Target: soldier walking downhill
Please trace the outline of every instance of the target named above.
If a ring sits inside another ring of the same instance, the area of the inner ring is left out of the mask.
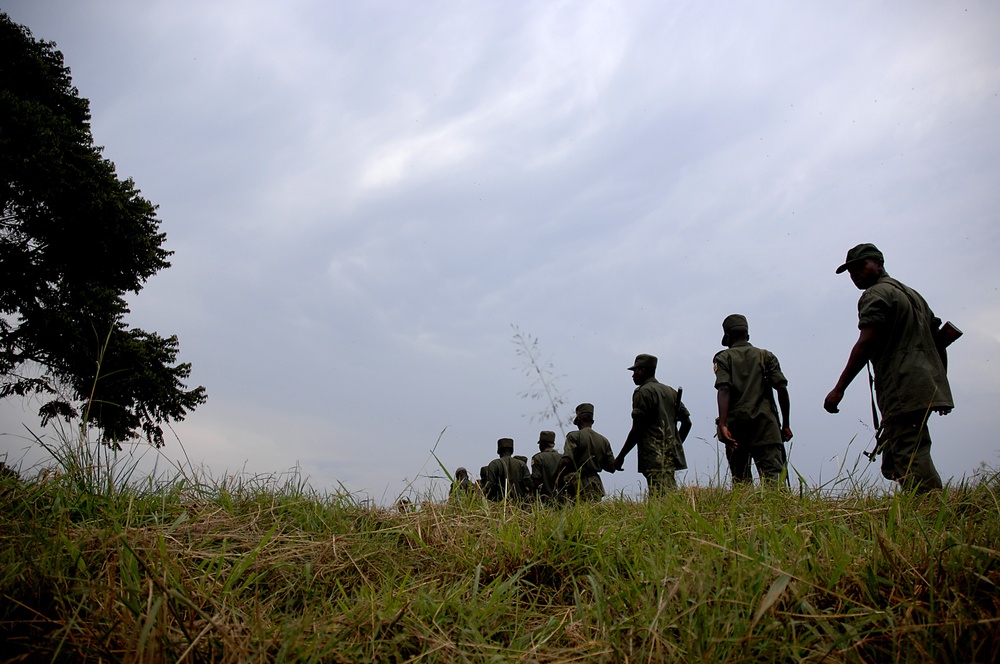
[[[863,243],[852,248],[837,273],[848,271],[854,284],[863,291],[858,304],[860,333],[839,380],[825,399],[824,409],[835,414],[847,387],[870,360],[874,370],[874,391],[883,421],[877,435],[877,450],[882,449],[882,476],[898,482],[903,488],[923,492],[942,488],[942,481],[930,456],[931,440],[927,424],[930,413],[948,414],[954,406],[946,371],[946,346],[962,333],[948,323],[943,326],[919,293],[889,276],[885,270],[883,255],[874,244]]]

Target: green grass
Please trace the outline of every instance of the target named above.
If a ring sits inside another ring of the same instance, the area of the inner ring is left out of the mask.
[[[239,477],[209,482],[182,471],[172,478],[140,478],[94,446],[77,444],[53,450],[58,469],[30,480],[0,479],[0,657],[44,661],[596,661],[939,661],[990,662],[1000,660],[1000,478],[995,473],[930,496],[886,495],[860,486],[834,500],[809,491],[714,487],[688,488],[652,501],[608,500],[600,504],[555,508],[425,501],[406,513],[364,506],[347,493],[316,493],[297,478]]]

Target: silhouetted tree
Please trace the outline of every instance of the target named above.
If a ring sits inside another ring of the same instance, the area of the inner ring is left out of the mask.
[[[132,179],[118,179],[114,166],[93,143],[88,100],[80,97],[54,43],[34,39],[29,31],[0,12],[0,322],[0,396],[46,394],[40,413],[45,423],[52,417],[74,417],[83,402],[87,421],[99,427],[103,441],[111,444],[140,435],[158,447],[163,444],[162,424],[180,419],[207,399],[203,386],[185,391],[184,380],[190,376],[190,364],[177,364],[178,339],[130,328],[122,321],[128,310],[124,295],[138,292],[150,276],[169,265],[154,205],[141,196]]]

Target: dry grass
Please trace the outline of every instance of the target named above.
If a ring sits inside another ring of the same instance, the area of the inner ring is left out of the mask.
[[[0,634],[7,659],[74,661],[640,661],[997,661],[1000,657],[1000,516],[997,475],[926,497],[857,491],[836,500],[778,490],[694,488],[643,503],[624,499],[560,508],[422,502],[411,512],[367,508],[345,494],[317,494],[304,485],[232,478],[216,485],[193,484],[184,478],[142,486],[108,480],[91,466],[84,477],[70,464],[44,481],[3,480],[0,498]]]

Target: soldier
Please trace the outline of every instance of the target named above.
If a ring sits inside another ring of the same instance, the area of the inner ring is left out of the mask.
[[[610,443],[607,438],[592,429],[594,421],[594,408],[592,404],[582,403],[576,407],[574,423],[579,429],[567,435],[560,464],[563,490],[566,494],[579,500],[600,501],[606,494],[599,474],[601,470],[611,473],[615,472],[615,459]]]
[[[787,458],[784,443],[791,439],[792,432],[789,426],[789,399],[786,379],[774,354],[767,350],[750,345],[747,319],[742,314],[732,314],[723,321],[724,334],[721,343],[729,348],[717,353],[713,359],[719,416],[718,425],[719,440],[726,445],[726,454],[734,483],[752,482],[750,463],[752,459],[762,480],[787,481]],[[780,425],[772,389],[777,392],[781,413]]]
[[[512,456],[514,449],[514,441],[510,438],[500,438],[497,444],[498,458],[491,461],[487,468],[487,496],[490,500],[497,501],[526,497],[531,491],[530,471],[525,462]]]
[[[845,390],[860,371],[870,361],[874,368],[874,392],[883,420],[877,434],[876,452],[883,453],[881,472],[888,479],[898,481],[903,488],[922,492],[942,488],[942,482],[930,456],[931,440],[926,422],[932,410],[946,415],[954,406],[946,372],[946,345],[961,333],[948,323],[943,327],[920,294],[889,276],[884,268],[884,257],[874,244],[862,243],[848,251],[845,263],[837,268],[836,273],[847,271],[857,288],[864,291],[858,302],[860,333],[838,382],[825,399],[824,409],[836,414]],[[951,339],[947,338],[949,332],[956,333]]]
[[[678,392],[655,379],[657,357],[640,353],[631,367],[633,381],[637,386],[633,394],[632,427],[615,462],[616,470],[622,470],[625,458],[632,448],[638,446],[638,470],[646,479],[650,493],[656,493],[677,487],[674,473],[687,467],[682,444],[691,428],[690,413],[680,401]],[[679,433],[677,427],[679,421],[681,425]]]
[[[480,470],[480,476],[476,483],[476,487],[483,496],[489,496],[488,486],[489,482],[487,475],[488,475],[488,466],[482,466]]]
[[[453,500],[461,500],[472,494],[475,490],[475,486],[469,477],[467,469],[463,467],[459,467],[455,472],[454,481],[450,490],[449,498]]]
[[[554,449],[555,437],[554,431],[540,431],[538,443],[539,451],[531,458],[531,478],[536,492],[543,501],[550,501],[556,497],[556,477],[562,455]]]

